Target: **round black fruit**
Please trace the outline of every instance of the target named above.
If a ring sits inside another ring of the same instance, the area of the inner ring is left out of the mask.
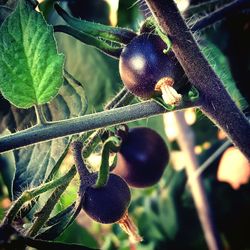
[[[168,50],[167,54],[163,52],[167,46],[159,36],[153,34],[145,33],[134,38],[122,51],[119,62],[119,70],[121,78],[126,88],[136,95],[144,99],[148,99],[155,95],[161,94],[161,87],[159,83],[168,81],[170,85],[180,93],[185,92],[188,85],[188,80],[181,66],[177,60],[173,52]]]
[[[131,196],[129,188],[126,182],[120,177],[114,174],[110,174],[107,184],[103,187],[97,188],[93,186],[87,188],[84,195],[83,200],[83,210],[94,220],[100,223],[106,223],[104,224],[114,223],[118,221],[123,217],[127,210],[131,199]]]
[[[163,174],[165,168],[169,161],[169,153],[168,148],[160,135],[152,129],[144,127],[139,127],[130,129],[127,135],[122,142],[120,150],[118,154],[117,164],[113,172],[114,173],[122,177],[130,186],[139,188],[152,186],[158,182]]]

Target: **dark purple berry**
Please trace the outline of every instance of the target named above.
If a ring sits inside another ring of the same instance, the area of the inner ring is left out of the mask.
[[[170,81],[169,85],[173,84],[173,87],[181,93],[186,87],[188,80],[181,66],[172,51],[168,51],[165,55],[163,51],[167,48],[167,46],[160,37],[153,34],[145,33],[134,38],[122,51],[119,62],[119,71],[123,82],[127,89],[137,96],[138,96],[144,99],[148,99],[155,95],[161,94],[161,90],[158,84],[157,88],[156,85],[161,79],[166,79]]]
[[[130,129],[126,137],[123,141],[118,155],[117,165],[112,173],[114,173],[122,177],[130,186],[135,187],[148,187],[157,183],[160,179],[164,172],[165,168],[169,161],[169,152],[167,147],[164,141],[160,135],[152,129],[144,127],[139,127],[137,128]]]
[[[126,182],[120,177],[114,174],[110,174],[107,184],[103,187],[97,188],[93,186],[87,188],[84,195],[83,200],[83,210],[94,220],[100,223],[104,223],[106,224],[110,223],[114,223],[120,220],[125,214],[128,208],[130,202],[131,196],[129,188]]]

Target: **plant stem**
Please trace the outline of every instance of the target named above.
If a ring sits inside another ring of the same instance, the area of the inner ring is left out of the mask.
[[[33,127],[15,133],[10,135],[1,137],[0,140],[0,153],[15,149],[36,143],[54,139],[70,135],[93,130],[106,127],[137,120],[146,118],[150,116],[158,115],[168,111],[153,101],[144,102],[127,106],[84,116],[55,122],[49,122],[45,125],[37,125]],[[198,106],[200,102],[187,102],[182,105],[176,107],[176,110],[179,110],[191,107]]]
[[[210,207],[202,180],[200,176],[197,176],[197,178],[192,178],[192,182],[189,182],[191,189],[191,191],[197,211],[205,236],[209,249],[214,250],[222,249],[222,243],[217,230],[215,226],[214,220],[212,215],[212,211]],[[194,136],[193,132],[186,123],[183,112],[177,112],[174,114],[175,120],[175,126],[178,133],[177,140],[179,145],[181,149],[185,154],[186,166],[185,165],[188,178],[194,175],[198,168],[199,167],[196,156],[194,152]]]
[[[49,190],[60,186],[65,184],[65,182],[72,180],[76,173],[76,171],[75,166],[73,166],[66,175],[63,176],[57,179],[51,181],[29,190],[24,191],[21,196],[17,199],[9,210],[2,222],[3,224],[7,224],[12,222],[19,211],[24,204],[45,192]]]
[[[236,0],[232,2],[225,5],[209,14],[197,21],[195,23],[191,28],[191,31],[195,31],[200,30],[224,18],[230,16],[237,14],[239,11],[245,8],[250,8],[250,4],[249,0]]]
[[[105,105],[104,110],[109,110],[114,108],[121,107],[125,105],[127,105],[133,100],[134,96],[134,95],[129,92],[124,86],[109,102]],[[92,134],[91,132],[86,138],[86,134],[83,135],[78,138],[79,141],[80,139],[83,143],[88,137],[92,137],[88,139],[83,148],[83,156],[88,158],[91,153],[93,148],[98,145],[99,141],[100,141],[100,137],[103,133],[106,130],[104,129],[98,129]]]
[[[221,81],[207,61],[198,46],[192,34],[188,28],[184,20],[178,10],[176,5],[173,0],[166,1],[164,0],[146,0],[147,3],[161,28],[172,40],[172,48],[178,60],[181,64],[190,82],[196,87],[200,94],[200,98],[201,110],[218,126],[225,132],[232,141],[242,152],[246,156],[249,161],[250,159],[250,123],[241,111],[237,107],[223,86]]]

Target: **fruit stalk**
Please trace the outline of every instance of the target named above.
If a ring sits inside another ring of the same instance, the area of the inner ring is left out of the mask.
[[[191,32],[178,10],[176,5],[173,0],[166,1],[164,0],[146,0],[146,2],[161,28],[172,40],[172,49],[191,83],[196,87],[200,94],[201,110],[219,127],[223,130],[232,141],[242,152],[250,161],[250,123],[244,115],[238,108],[225,89],[221,81],[207,61],[198,46]]]

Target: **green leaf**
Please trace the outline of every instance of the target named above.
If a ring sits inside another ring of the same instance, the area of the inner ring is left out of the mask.
[[[33,10],[28,1],[20,0],[14,12],[5,19],[0,29],[0,89],[4,97],[17,107],[24,108],[28,108],[34,105],[40,105],[49,102],[57,95],[58,91],[62,84],[63,80],[63,68],[64,56],[58,54],[55,41],[53,35],[53,31],[52,27],[47,25],[41,14]]]

